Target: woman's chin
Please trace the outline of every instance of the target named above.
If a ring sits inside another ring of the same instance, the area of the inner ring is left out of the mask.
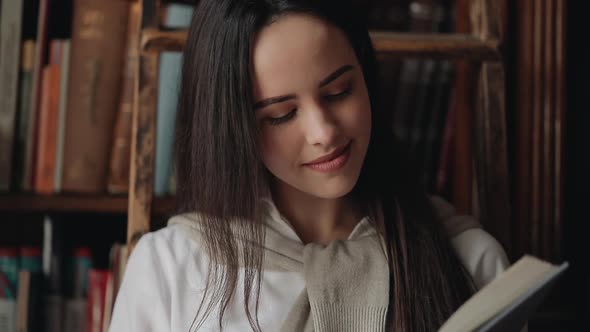
[[[343,197],[347,195],[351,192],[355,185],[357,178],[353,179],[330,179],[333,181],[328,181],[328,183],[323,183],[319,182],[306,190],[309,194],[323,199],[335,199]]]

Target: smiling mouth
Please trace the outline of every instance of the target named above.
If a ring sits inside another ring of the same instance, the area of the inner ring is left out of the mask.
[[[343,147],[337,150],[333,153],[320,158],[313,162],[304,164],[304,166],[320,172],[332,172],[341,169],[347,162],[350,156],[351,147],[352,141]]]

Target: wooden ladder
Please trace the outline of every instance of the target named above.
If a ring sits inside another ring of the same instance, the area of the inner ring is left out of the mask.
[[[477,176],[480,218],[485,228],[510,252],[511,244],[509,190],[505,114],[505,87],[503,57],[501,50],[503,37],[505,10],[499,0],[457,0],[457,4],[468,14],[471,28],[469,33],[429,34],[370,32],[374,47],[380,56],[401,56],[461,60],[468,69],[467,90],[465,95],[466,109],[456,116],[469,119],[473,131],[465,137],[456,137],[464,151],[457,151],[461,155],[473,156]],[[134,100],[127,240],[131,249],[143,234],[150,231],[150,220],[153,191],[156,116],[159,54],[164,51],[182,51],[186,41],[187,31],[161,31],[158,26],[158,15],[162,0],[140,0],[142,5],[141,31]],[[462,164],[454,166],[462,178],[471,178],[472,158],[460,158]],[[455,188],[465,196],[471,193],[471,181],[464,181],[463,188]]]

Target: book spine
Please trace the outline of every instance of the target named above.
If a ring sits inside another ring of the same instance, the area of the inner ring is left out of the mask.
[[[63,332],[63,323],[64,301],[62,294],[50,294],[45,296],[44,300],[45,318],[45,332]]]
[[[71,299],[67,299],[65,302],[64,311],[64,325],[63,327],[65,332],[75,332],[86,331],[86,317],[87,303],[86,298],[75,298]]]
[[[16,331],[16,304],[17,294],[18,272],[18,253],[16,248],[0,248],[0,331],[4,331],[11,332]]]
[[[182,61],[182,54],[178,52],[163,52],[160,57],[160,61],[159,68],[157,118],[156,129],[156,150],[154,180],[154,195],[158,197],[167,195],[169,192],[169,182],[171,174],[171,168],[173,137],[178,99],[178,94]],[[165,7],[165,16],[163,17],[162,26],[169,28],[176,29],[188,27],[192,16],[193,6],[178,4],[170,4]]]
[[[174,128],[175,124],[178,93],[178,88],[182,58],[181,53],[175,52],[163,52],[160,57],[158,96],[157,121],[156,126],[156,152],[155,165],[154,194],[158,197],[165,196],[168,192],[171,169],[171,165]]]
[[[88,276],[88,287],[87,310],[87,315],[86,313],[87,320],[86,325],[87,327],[86,332],[102,332],[102,325],[104,317],[104,312],[105,298],[107,289],[107,285],[110,271],[106,270],[90,269]]]
[[[41,94],[39,112],[39,122],[36,147],[36,159],[33,188],[36,193],[43,193],[44,191],[43,167],[50,162],[46,159],[47,150],[45,138],[48,134],[50,124],[49,119],[49,97],[51,85],[51,67],[50,66],[43,68],[41,74]]]
[[[113,308],[114,292],[114,275],[110,270],[107,276],[106,287],[105,291],[102,322],[102,332],[108,332],[109,326],[110,326],[111,316]]]
[[[17,282],[18,276],[18,252],[16,248],[8,247],[4,248],[0,247],[0,298],[15,299],[16,297]]]
[[[17,116],[16,120],[17,124],[15,143],[14,147],[13,186],[16,191],[20,191],[24,190],[27,139],[29,122],[33,69],[35,58],[37,23],[39,12],[39,0],[28,0],[24,2],[23,11],[23,16],[20,72],[18,94]]]
[[[46,304],[45,295],[45,279],[42,272],[30,272],[30,282],[28,294],[28,299],[27,312],[28,310],[27,319],[28,331],[49,331],[48,327],[45,325],[46,319],[45,315],[46,313],[45,308]]]
[[[87,0],[75,0],[74,9],[71,46],[70,73],[68,85],[68,92],[62,186],[63,191],[94,193],[106,191],[110,148],[120,89],[123,64],[123,56],[128,16],[129,2],[120,0],[97,1]]]
[[[86,302],[88,279],[88,271],[92,268],[91,252],[89,247],[79,247],[74,249],[74,255],[70,265],[72,268],[69,274],[68,284],[72,288],[68,293],[68,297],[65,302],[64,313],[64,332],[71,332],[86,331]]]
[[[19,266],[21,270],[27,270],[33,272],[42,272],[42,251],[40,247],[20,247],[20,261]]]
[[[16,301],[13,299],[8,299],[0,298],[0,331],[12,332],[16,331],[16,317],[17,313],[16,306]]]
[[[445,118],[449,110],[449,100],[451,89],[451,80],[452,64],[448,61],[439,61],[432,106],[432,111],[429,117],[426,132],[426,142],[423,149],[424,152],[425,164],[428,170],[427,175],[426,182],[430,191],[435,191],[435,179],[443,138],[443,133],[445,122]]]
[[[19,286],[17,300],[17,324],[16,328],[18,332],[26,332],[30,330],[28,325],[30,313],[29,310],[29,306],[31,282],[31,272],[27,270],[21,270],[18,276]]]
[[[56,157],[56,149],[58,125],[60,73],[61,70],[60,65],[52,64],[43,69],[41,102],[39,113],[39,129],[37,147],[37,158],[35,178],[35,191],[40,194],[52,194],[54,191],[54,181]]]
[[[421,64],[421,60],[411,59],[407,59],[402,62],[400,72],[398,87],[396,94],[393,118],[393,128],[394,134],[402,144],[407,144],[409,136],[409,132],[410,128],[408,126],[411,118],[412,104],[417,87],[417,78],[420,72]]]
[[[445,119],[438,162],[438,168],[436,174],[436,188],[435,192],[441,195],[447,186],[448,188],[449,180],[449,175],[453,171],[450,169],[453,164],[452,160],[454,144],[454,130],[456,105],[455,100],[455,92],[452,90],[449,94],[449,101],[448,112]],[[447,197],[452,196],[452,193],[447,193]]]
[[[25,170],[27,135],[29,124],[29,117],[32,82],[32,75],[35,50],[35,40],[25,40],[22,44],[20,81],[19,88],[19,102],[17,123],[18,121],[16,140],[14,148],[15,153],[14,176],[14,185],[17,190],[23,190],[25,178]]]
[[[139,44],[141,7],[139,1],[131,4],[129,17],[128,32],[126,50],[127,55],[125,61],[123,83],[117,116],[112,147],[109,172],[108,189],[110,193],[126,193],[129,189],[129,176],[131,145],[132,125],[133,98],[135,79],[135,70],[139,55],[138,50]]]
[[[15,133],[15,122],[17,105],[20,51],[22,24],[23,0],[12,0],[10,1],[4,1],[1,5],[2,12],[0,18],[1,29],[0,38],[0,132],[0,173],[0,191],[8,191],[11,186],[14,141]]]
[[[54,192],[61,193],[62,187],[63,162],[65,139],[66,112],[68,89],[68,85],[70,62],[70,58],[71,40],[64,40],[62,48],[62,57],[60,78],[59,91],[59,111],[58,118],[57,137],[55,158],[56,158],[54,181]]]
[[[35,53],[32,74],[32,79],[30,97],[26,138],[24,172],[22,187],[24,191],[29,191],[33,189],[33,182],[35,170],[35,156],[37,125],[37,112],[39,105],[41,82],[41,73],[45,60],[45,50],[47,42],[47,25],[49,9],[49,0],[40,0],[39,3],[36,34]]]
[[[43,299],[43,310],[45,321],[46,331],[62,331],[63,313],[64,277],[63,279],[64,265],[63,259],[64,257],[63,226],[61,222],[46,215],[43,225],[43,272],[46,282],[46,287]]]

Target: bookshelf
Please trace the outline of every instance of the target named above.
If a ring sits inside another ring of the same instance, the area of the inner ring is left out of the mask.
[[[370,32],[378,57],[424,57],[462,61],[467,69],[464,74],[465,83],[459,103],[464,109],[457,113],[457,119],[467,113],[471,120],[464,125],[475,129],[466,136],[459,137],[473,143],[460,145],[458,154],[473,155],[477,172],[480,211],[484,225],[504,246],[510,252],[511,236],[508,170],[506,139],[502,45],[505,14],[504,3],[492,0],[456,1],[456,12],[462,15],[456,19],[471,26],[462,33],[444,34],[425,34],[395,33],[386,31]],[[131,249],[143,233],[150,232],[150,219],[153,196],[154,149],[159,53],[166,51],[182,51],[186,39],[187,31],[163,31],[159,29],[159,14],[163,0],[140,0],[142,9],[140,28],[140,58],[137,66],[133,110],[129,208],[127,240]],[[472,158],[460,158],[459,163],[455,163],[455,173],[464,179],[472,175]],[[456,205],[464,208],[472,190],[470,181],[456,181],[461,187],[455,186],[459,198],[464,200]],[[470,131],[463,128],[463,133]]]
[[[128,203],[128,197],[125,195],[80,195],[76,194],[62,195],[35,195],[18,194],[14,195],[0,195],[0,212],[38,212],[42,213],[55,212],[77,212],[100,213],[114,213],[123,214],[127,213]],[[164,197],[153,200],[152,213],[156,215],[165,215],[173,212],[174,206],[174,197]]]
[[[414,57],[456,59],[496,60],[500,60],[499,41],[494,39],[482,40],[468,34],[432,34],[402,33],[383,31],[369,31],[375,50],[381,55],[392,55],[396,57]],[[187,37],[187,31],[164,31],[154,28],[147,28],[142,32],[140,48],[144,52],[182,51]]]

